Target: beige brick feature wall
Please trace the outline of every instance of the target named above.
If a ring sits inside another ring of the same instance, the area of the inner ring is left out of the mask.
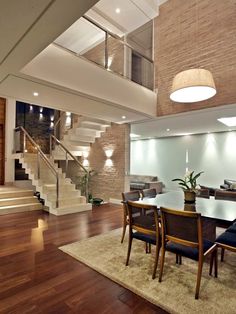
[[[166,115],[204,108],[236,103],[236,90],[235,86],[236,78],[236,0],[169,0],[160,7],[160,14],[155,20],[154,44],[155,54],[154,58],[156,67],[155,70],[155,85],[158,89],[158,95],[157,116]],[[193,67],[200,67],[208,69],[212,72],[215,82],[217,90],[217,95],[211,99],[202,102],[191,104],[180,104],[170,101],[169,97],[169,93],[174,76],[179,72]]]
[[[124,124],[120,125],[116,124],[112,124],[111,127],[107,128],[106,132],[102,134],[101,138],[96,139],[95,143],[91,145],[91,149],[88,160],[89,160],[90,168],[96,171],[97,173],[92,179],[90,185],[93,197],[99,197],[108,202],[110,198],[117,199],[121,199],[121,193],[127,189],[126,182],[127,178],[125,174],[129,171],[129,165],[130,143],[129,139],[130,127],[128,124]],[[112,150],[113,152],[112,157],[111,155],[112,166],[105,165],[107,158],[105,154],[105,150]]]

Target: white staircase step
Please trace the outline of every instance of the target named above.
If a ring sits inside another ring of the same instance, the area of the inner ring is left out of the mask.
[[[22,197],[16,197],[6,198],[0,199],[0,207],[5,206],[18,205],[27,204],[38,203],[38,201],[37,197],[33,196],[26,196]]]
[[[78,146],[88,146],[87,143],[94,143],[97,136],[93,136],[82,134],[77,129],[73,131],[75,132],[74,133],[67,135],[65,135],[63,139],[62,144],[66,146],[67,147],[69,143],[70,144]]]
[[[61,199],[57,200],[59,201],[59,207],[73,206],[82,204],[86,204],[86,198],[83,196],[79,196],[81,197],[73,198],[69,198]],[[54,200],[55,201],[50,201],[52,208],[56,209],[56,201]]]
[[[4,206],[0,207],[0,215],[13,213],[22,212],[37,210],[41,210],[43,207],[41,203],[31,203],[27,204],[21,204],[8,206]]]
[[[95,125],[99,125],[107,127],[108,127],[112,124],[109,122],[101,119],[86,117],[84,117],[83,120],[84,121],[80,123],[86,123],[92,125],[92,124]]]
[[[50,212],[58,216],[63,215],[69,214],[82,212],[87,211],[92,209],[92,204],[88,203],[85,204],[73,205],[66,206],[62,206],[56,209],[54,209],[50,210]]]
[[[15,197],[21,197],[32,196],[34,195],[34,191],[30,190],[16,189],[14,190],[4,191],[0,191],[0,199],[3,199]]]
[[[87,121],[82,121],[81,123],[81,127],[92,130],[94,130],[98,131],[103,132],[105,131],[107,126],[105,125],[103,125]]]

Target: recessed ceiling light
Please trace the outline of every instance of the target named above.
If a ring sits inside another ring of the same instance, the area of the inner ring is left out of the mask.
[[[232,126],[236,126],[236,117],[228,117],[224,118],[221,118],[217,119],[218,121],[226,125],[227,126],[231,127]]]
[[[120,8],[116,8],[115,12],[118,14],[121,12]]]
[[[168,132],[171,130],[168,128],[165,130]]]
[[[136,138],[140,137],[140,135],[132,133],[130,133],[130,137],[132,138]]]
[[[122,119],[126,119],[126,115],[125,117],[123,114]]]
[[[39,93],[37,92],[33,92],[33,96],[35,96],[35,97],[39,96]]]

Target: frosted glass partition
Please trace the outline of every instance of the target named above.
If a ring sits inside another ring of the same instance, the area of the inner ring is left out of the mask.
[[[205,172],[199,179],[199,183],[218,188],[222,185],[224,179],[236,179],[236,132],[224,132],[199,135],[190,135],[186,136],[157,139],[141,140],[131,142],[131,157],[130,174],[138,174],[158,176],[161,181],[165,184],[167,189],[177,189],[177,183],[170,181],[174,178],[183,176],[186,170],[203,171]]]

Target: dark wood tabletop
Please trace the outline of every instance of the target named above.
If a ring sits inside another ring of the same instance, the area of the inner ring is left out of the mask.
[[[157,206],[157,208],[164,207],[170,208],[178,210],[182,210],[195,211],[201,213],[202,216],[207,218],[229,222],[233,222],[236,218],[236,202],[232,201],[215,199],[214,197],[210,197],[209,199],[205,198],[196,197],[196,201],[195,205],[185,204],[184,201],[184,193],[181,191],[170,191],[170,192],[159,194],[154,198],[145,198],[141,200],[137,201],[138,203],[152,205]]]

